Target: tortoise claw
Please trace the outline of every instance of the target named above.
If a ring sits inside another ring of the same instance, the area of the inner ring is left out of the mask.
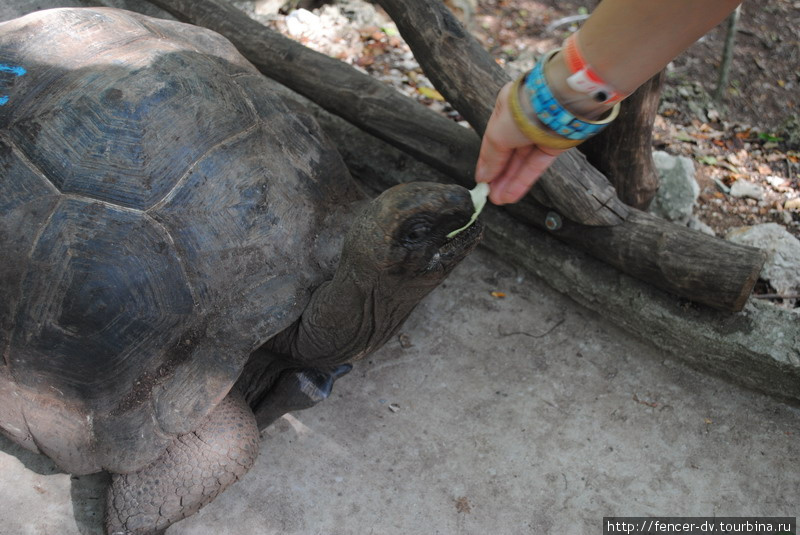
[[[343,364],[333,368],[324,370],[311,368],[288,370],[283,373],[254,411],[259,429],[262,430],[287,413],[313,407],[330,396],[335,381],[350,372],[353,368],[352,364]]]

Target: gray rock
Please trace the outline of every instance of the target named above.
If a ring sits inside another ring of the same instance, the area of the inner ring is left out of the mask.
[[[320,26],[320,16],[305,9],[298,9],[291,12],[285,19],[287,30],[290,36],[297,38],[310,34],[314,34],[316,29]]]
[[[697,230],[705,234],[712,236],[716,236],[715,230],[708,225],[693,215],[688,222],[687,226],[691,229]]]
[[[660,180],[660,187],[652,202],[649,210],[652,214],[677,223],[686,224],[690,221],[696,201],[699,195],[699,187],[696,181],[694,165],[691,159],[680,156],[674,156],[662,151],[654,151],[653,157]]]
[[[390,20],[386,16],[378,12],[373,4],[362,0],[339,0],[334,3],[345,17],[357,28],[363,28],[371,26],[384,27]]]
[[[738,227],[728,232],[725,238],[733,242],[760,248],[767,253],[767,260],[761,273],[761,278],[769,282],[779,294],[800,294],[800,241],[791,234],[782,226],[775,223],[767,223],[752,226]]]
[[[758,200],[762,199],[764,195],[764,191],[759,185],[743,180],[737,180],[731,185],[730,192],[731,196],[740,198],[744,197],[751,198]]]

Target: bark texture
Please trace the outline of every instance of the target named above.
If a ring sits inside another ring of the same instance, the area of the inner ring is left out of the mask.
[[[663,71],[644,84],[622,103],[620,114],[612,124],[598,135],[579,146],[579,150],[586,155],[589,162],[607,177],[614,186],[620,199],[628,205],[644,211],[648,208],[659,187],[659,179],[652,157],[652,138],[653,124],[658,108],[665,72]]]

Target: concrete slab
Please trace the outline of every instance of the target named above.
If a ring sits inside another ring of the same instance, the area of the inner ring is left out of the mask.
[[[400,336],[338,383],[333,398],[315,409],[286,417],[264,432],[260,458],[249,474],[203,511],[167,530],[167,535],[233,534],[286,535],[335,534],[535,534],[599,533],[603,515],[669,515],[694,516],[756,515],[797,516],[800,499],[800,409],[694,371],[607,322],[604,318],[551,290],[541,279],[527,279],[508,264],[482,250],[469,259],[413,313]],[[75,478],[58,472],[47,458],[30,454],[0,436],[0,535],[100,535],[106,475]],[[87,4],[80,0],[17,0],[0,5],[0,20],[43,7]]]
[[[337,383],[333,397],[315,409],[285,417],[264,432],[261,453],[254,469],[206,509],[166,530],[168,535],[442,534],[531,534],[600,533],[602,516],[625,515],[735,516],[740,515],[797,516],[800,494],[800,410],[695,371],[630,336],[535,279],[526,279],[508,264],[481,249],[456,269],[452,277],[419,306],[397,337]],[[75,478],[55,472],[50,462],[0,439],[0,535],[99,535],[105,476]]]

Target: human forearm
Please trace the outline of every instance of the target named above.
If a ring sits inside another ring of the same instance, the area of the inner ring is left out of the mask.
[[[717,24],[739,4],[741,0],[603,0],[575,37],[579,48],[587,62],[617,92],[627,95],[665,67],[671,60]],[[613,102],[603,104],[595,101],[587,94],[578,92],[569,87],[566,80],[570,74],[562,51],[553,58],[546,68],[548,82],[561,103],[576,114],[592,119],[602,115],[613,106]]]
[[[629,94],[662,69],[674,58],[721,21],[739,4],[742,0],[603,0],[580,30],[579,43],[587,62],[604,77],[605,81],[622,93]]]

